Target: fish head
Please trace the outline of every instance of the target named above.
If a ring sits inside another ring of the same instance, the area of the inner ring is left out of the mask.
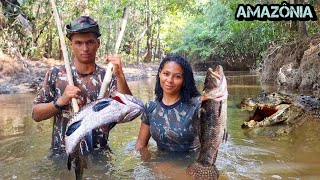
[[[144,103],[132,96],[119,93],[115,93],[111,98],[106,97],[93,102],[87,105],[71,120],[70,125],[67,125],[66,138],[65,137],[66,146],[66,150],[68,154],[73,153],[75,148],[82,138],[89,135],[88,133],[94,129],[103,126],[107,124],[124,123],[132,120],[139,116],[142,112],[144,108]]]
[[[207,98],[204,99],[212,99],[219,100],[227,98],[227,82],[223,71],[223,67],[220,65],[219,65],[213,70],[212,68],[208,68],[204,84],[204,87],[203,96]]]
[[[134,119],[139,116],[142,112],[144,108],[144,106],[143,102],[136,98],[130,95],[124,94],[117,92],[116,92],[112,94],[113,99],[115,99],[120,102],[124,104],[130,109],[126,114],[121,122],[125,122],[130,121]]]
[[[124,94],[118,92],[114,92],[111,97],[119,102],[129,106],[134,106],[132,107],[141,106],[143,109],[144,105],[143,102],[142,102],[136,98],[130,95]]]

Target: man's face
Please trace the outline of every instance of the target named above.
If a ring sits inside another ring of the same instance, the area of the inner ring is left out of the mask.
[[[69,41],[71,49],[72,49],[75,57],[75,60],[81,63],[88,64],[93,63],[95,62],[96,52],[100,45],[100,41],[96,36],[94,33],[79,33],[81,34],[76,34],[72,35],[71,40]]]

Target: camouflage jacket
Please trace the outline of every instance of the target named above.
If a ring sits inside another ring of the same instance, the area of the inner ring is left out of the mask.
[[[96,65],[96,69],[93,73],[85,74],[78,73],[72,62],[71,68],[74,84],[76,86],[81,90],[81,92],[77,101],[80,109],[89,103],[96,100],[99,94],[100,89],[105,73],[104,69]],[[33,104],[48,103],[61,96],[65,89],[68,84],[67,76],[65,66],[61,65],[52,67],[46,74],[43,84],[36,97]],[[72,117],[72,109],[71,104],[65,106],[54,116],[51,148],[57,153],[65,150],[65,143],[64,139],[67,125],[69,121]],[[87,141],[86,145],[91,144],[89,150],[90,152],[93,148],[106,147],[108,139],[109,131],[112,128],[107,125],[100,128],[93,130],[91,136],[92,138],[90,142],[89,139],[84,140]],[[106,96],[109,96],[110,92],[114,91],[117,89],[115,76],[113,76],[109,87],[106,93]]]
[[[163,102],[153,101],[148,102],[145,106],[145,111],[141,118],[143,123],[150,126],[150,130],[152,138],[156,141],[159,149],[170,151],[195,151],[200,147],[199,136],[200,129],[199,128],[198,112],[201,102],[200,97],[196,97],[191,100],[190,104],[185,104],[180,100],[174,104],[167,107]]]

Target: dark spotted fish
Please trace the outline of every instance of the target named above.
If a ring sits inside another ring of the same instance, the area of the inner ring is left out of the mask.
[[[82,154],[81,153],[80,146],[77,146],[73,153],[68,155],[68,160],[67,164],[69,172],[71,169],[71,165],[73,161],[74,163],[74,170],[76,178],[76,180],[81,180],[83,175],[84,169],[85,168],[87,168],[87,163],[86,156],[85,156]]]
[[[211,68],[208,69],[204,85],[204,90],[202,104],[199,112],[200,116],[200,124],[201,134],[200,138],[201,146],[199,156],[196,162],[191,165],[187,168],[187,173],[195,179],[212,180],[218,179],[219,173],[215,165],[219,147],[221,143],[227,140],[227,131],[226,127],[227,113],[227,98],[228,94],[227,89],[227,83],[226,79],[224,75],[222,66],[217,66],[214,72]]]
[[[68,168],[70,171],[73,160],[76,175],[76,179],[81,179],[83,173],[83,169],[87,167],[85,158],[82,154],[82,150],[79,145],[82,139],[87,135],[92,132],[92,130],[106,124],[124,123],[132,120],[139,116],[143,112],[144,103],[132,96],[119,93],[115,93],[112,98],[104,98],[93,102],[84,107],[70,122],[67,129],[65,139],[66,151],[68,155]]]

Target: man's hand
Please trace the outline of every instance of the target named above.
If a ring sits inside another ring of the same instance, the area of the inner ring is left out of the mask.
[[[109,55],[106,57],[106,61],[112,63],[114,67],[113,68],[113,74],[118,78],[124,76],[124,74],[122,70],[122,66],[121,57],[118,55]]]
[[[63,106],[69,104],[69,102],[70,102],[72,98],[77,98],[79,97],[78,94],[81,90],[78,87],[70,85],[67,85],[65,90],[61,97],[58,98],[57,103],[59,106]]]
[[[122,93],[123,94],[127,94],[132,95],[132,94],[127,84],[122,68],[121,57],[118,55],[110,55],[106,57],[106,61],[112,63],[114,67],[113,68],[113,73],[117,79],[117,88],[118,92]]]

